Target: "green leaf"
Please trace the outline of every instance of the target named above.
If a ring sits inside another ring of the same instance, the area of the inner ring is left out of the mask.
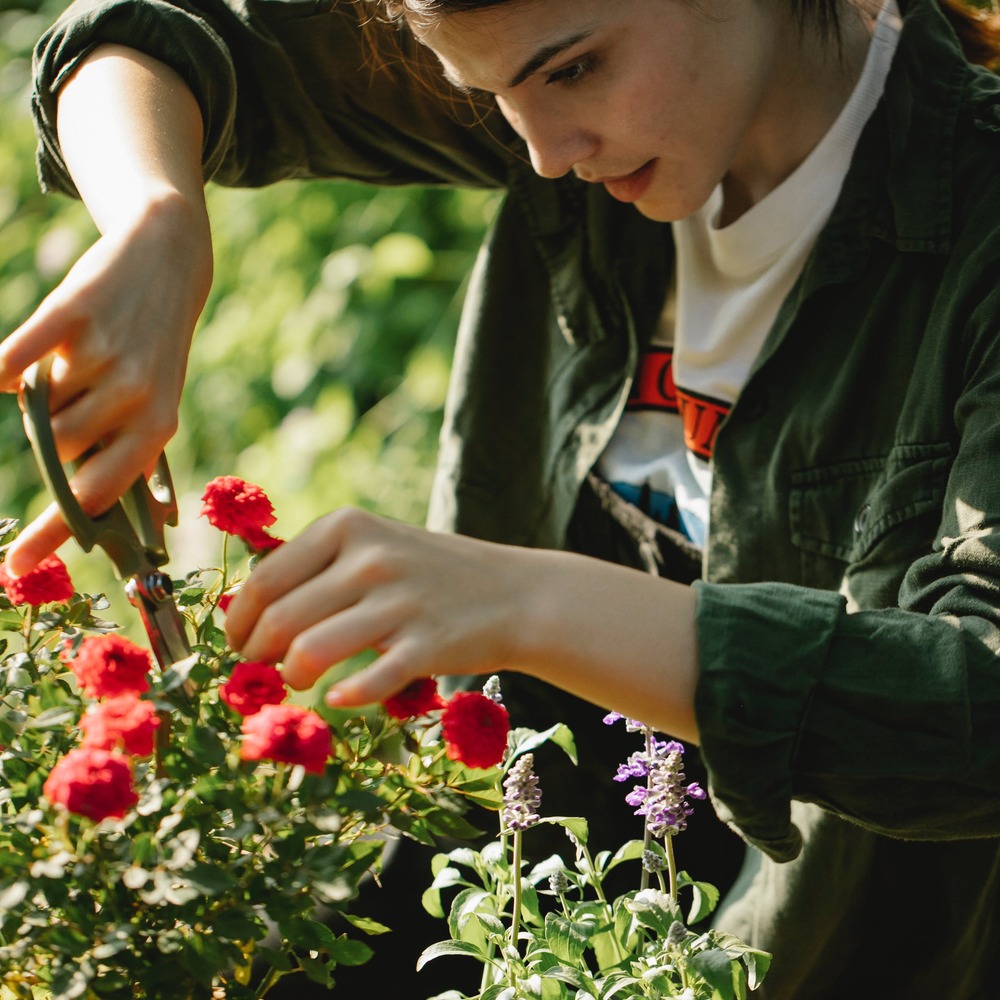
[[[486,955],[481,948],[469,942],[452,940],[439,942],[429,946],[419,956],[416,967],[418,971],[430,961],[445,956],[465,956],[472,957],[484,964],[488,959]]]
[[[354,966],[361,966],[370,960],[374,953],[373,949],[360,940],[349,938],[345,935],[340,935],[329,952],[339,965]]]
[[[545,939],[553,953],[563,962],[575,964],[580,963],[595,927],[589,923],[572,921],[560,913],[550,912],[545,916]]]
[[[78,712],[73,708],[61,706],[43,712],[35,718],[28,721],[24,727],[28,730],[63,729],[76,723]]]
[[[506,763],[507,770],[513,764],[518,756],[536,749],[546,743],[551,742],[563,750],[574,764],[578,763],[575,741],[571,730],[564,723],[559,723],[541,732],[526,728],[516,728],[511,731],[509,738],[510,751]]]
[[[369,917],[344,912],[340,915],[354,927],[371,936],[381,935],[390,932],[391,928]]]
[[[184,871],[188,882],[204,894],[210,896],[218,895],[228,891],[236,885],[236,879],[225,869],[215,865],[199,862]]]
[[[748,986],[751,991],[756,990],[762,982],[770,966],[772,958],[772,954],[754,949],[748,949],[742,958],[747,970]]]
[[[589,828],[587,820],[581,817],[560,817],[543,817],[539,822],[562,826],[576,840],[585,845],[587,843],[589,835]]]
[[[334,982],[331,970],[331,961],[315,958],[308,955],[301,955],[298,960],[301,968],[309,980],[323,986],[332,986]]]
[[[696,882],[689,877],[686,872],[680,872],[678,876],[678,888],[690,887],[693,893],[692,904],[687,917],[687,924],[696,924],[711,914],[717,905],[720,897],[720,891],[713,885],[706,882]]]
[[[687,960],[690,968],[694,969],[723,1000],[734,1000],[735,996],[733,981],[733,960],[723,951],[716,949],[712,949],[694,954]]]
[[[598,997],[598,987],[592,978],[578,969],[564,966],[550,969],[546,972],[546,977],[567,983],[575,988],[584,992],[589,996]]]
[[[676,904],[672,900],[668,894],[652,889],[648,889],[637,892],[628,904],[629,908],[641,924],[653,930],[661,937],[666,937],[672,924],[678,917]]]

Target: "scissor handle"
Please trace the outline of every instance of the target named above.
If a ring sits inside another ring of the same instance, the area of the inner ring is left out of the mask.
[[[49,379],[51,360],[51,355],[30,366],[24,373],[21,403],[26,431],[42,476],[71,532],[85,552],[90,552],[96,544],[107,552],[121,580],[168,562],[163,535],[163,525],[177,523],[177,503],[165,455],[161,454],[149,484],[140,476],[122,499],[101,515],[91,516],[85,513],[71,490],[65,469],[59,459],[51,424],[49,405]]]

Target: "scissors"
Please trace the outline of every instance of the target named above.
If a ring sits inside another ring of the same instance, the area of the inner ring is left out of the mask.
[[[112,561],[117,577],[122,580],[128,600],[139,612],[157,662],[163,671],[192,654],[181,615],[173,599],[173,586],[170,576],[160,568],[169,560],[164,542],[164,526],[177,524],[177,503],[166,458],[162,453],[148,483],[141,475],[126,494],[102,515],[91,517],[85,513],[72,493],[64,467],[59,459],[51,426],[49,403],[49,378],[52,358],[47,356],[24,372],[21,399],[26,431],[43,478],[73,536],[86,553],[99,545]]]

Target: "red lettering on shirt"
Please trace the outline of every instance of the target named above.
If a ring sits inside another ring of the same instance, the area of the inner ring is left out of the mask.
[[[627,409],[635,410],[658,409],[678,413],[677,394],[672,371],[672,362],[673,352],[671,348],[659,348],[654,347],[646,351],[639,364],[638,371],[627,404]]]
[[[652,347],[643,355],[626,407],[628,411],[655,410],[679,414],[682,420],[686,447],[693,453],[706,460],[710,458],[718,428],[731,407],[730,403],[677,387],[674,381],[672,368],[673,348]]]

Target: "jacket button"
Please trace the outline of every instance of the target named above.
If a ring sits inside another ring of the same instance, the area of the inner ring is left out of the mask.
[[[862,535],[868,520],[871,508],[870,504],[864,503],[858,510],[855,516],[853,528],[855,535]]]

